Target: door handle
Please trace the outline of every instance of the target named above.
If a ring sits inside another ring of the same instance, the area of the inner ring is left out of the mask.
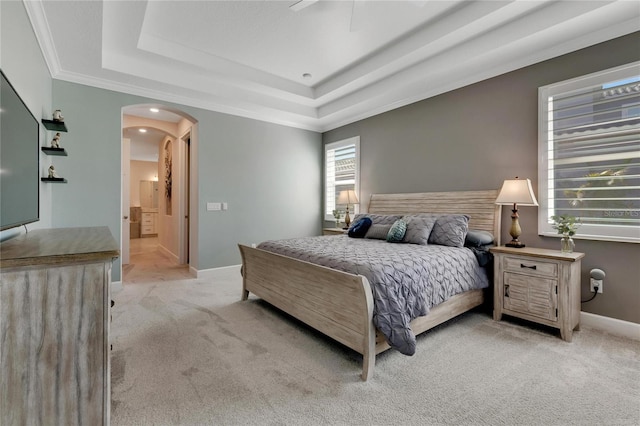
[[[509,285],[505,285],[504,288],[504,293],[505,297],[509,297]]]

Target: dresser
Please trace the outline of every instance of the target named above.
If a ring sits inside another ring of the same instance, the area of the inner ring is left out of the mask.
[[[157,218],[158,214],[157,211],[147,211],[143,208],[141,216],[141,236],[157,236]]]
[[[559,329],[562,340],[571,342],[574,329],[578,328],[581,308],[580,295],[581,260],[585,254],[576,252],[570,253],[537,248],[514,248],[501,246],[491,248],[494,258],[494,319],[500,321],[503,314],[521,318]]]
[[[0,381],[0,424],[4,426],[39,424],[72,425],[105,425],[109,423],[110,401],[110,364],[109,341],[111,264],[114,258],[118,257],[118,246],[107,227],[34,230],[0,244],[0,331],[2,374]]]

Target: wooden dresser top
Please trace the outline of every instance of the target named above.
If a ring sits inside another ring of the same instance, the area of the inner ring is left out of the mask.
[[[33,230],[12,239],[0,243],[0,268],[7,268],[58,264],[65,264],[95,261],[107,261],[119,256],[119,248],[108,227],[82,227],[80,228],[61,228]]]

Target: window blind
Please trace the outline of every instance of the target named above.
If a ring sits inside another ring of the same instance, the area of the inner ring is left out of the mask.
[[[325,175],[326,179],[325,186],[326,190],[325,211],[325,218],[328,220],[333,220],[333,209],[345,210],[347,206],[338,204],[337,201],[340,191],[351,189],[357,192],[357,183],[358,143],[357,138],[353,138],[348,140],[327,145],[325,149],[326,166]]]
[[[627,235],[633,238],[640,235],[640,75],[627,78],[590,85],[565,91],[561,87],[549,91],[543,100],[546,104],[546,135],[545,142],[546,172],[543,176],[546,187],[545,215],[547,225],[552,215],[568,214],[579,218],[583,225],[582,233],[601,237]]]

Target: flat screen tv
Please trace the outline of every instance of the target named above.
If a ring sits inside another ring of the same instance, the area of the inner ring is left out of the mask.
[[[3,230],[28,224],[39,220],[39,190],[40,186],[39,173],[39,132],[40,124],[25,104],[7,79],[4,73],[0,70],[1,77],[0,86],[0,230]]]

